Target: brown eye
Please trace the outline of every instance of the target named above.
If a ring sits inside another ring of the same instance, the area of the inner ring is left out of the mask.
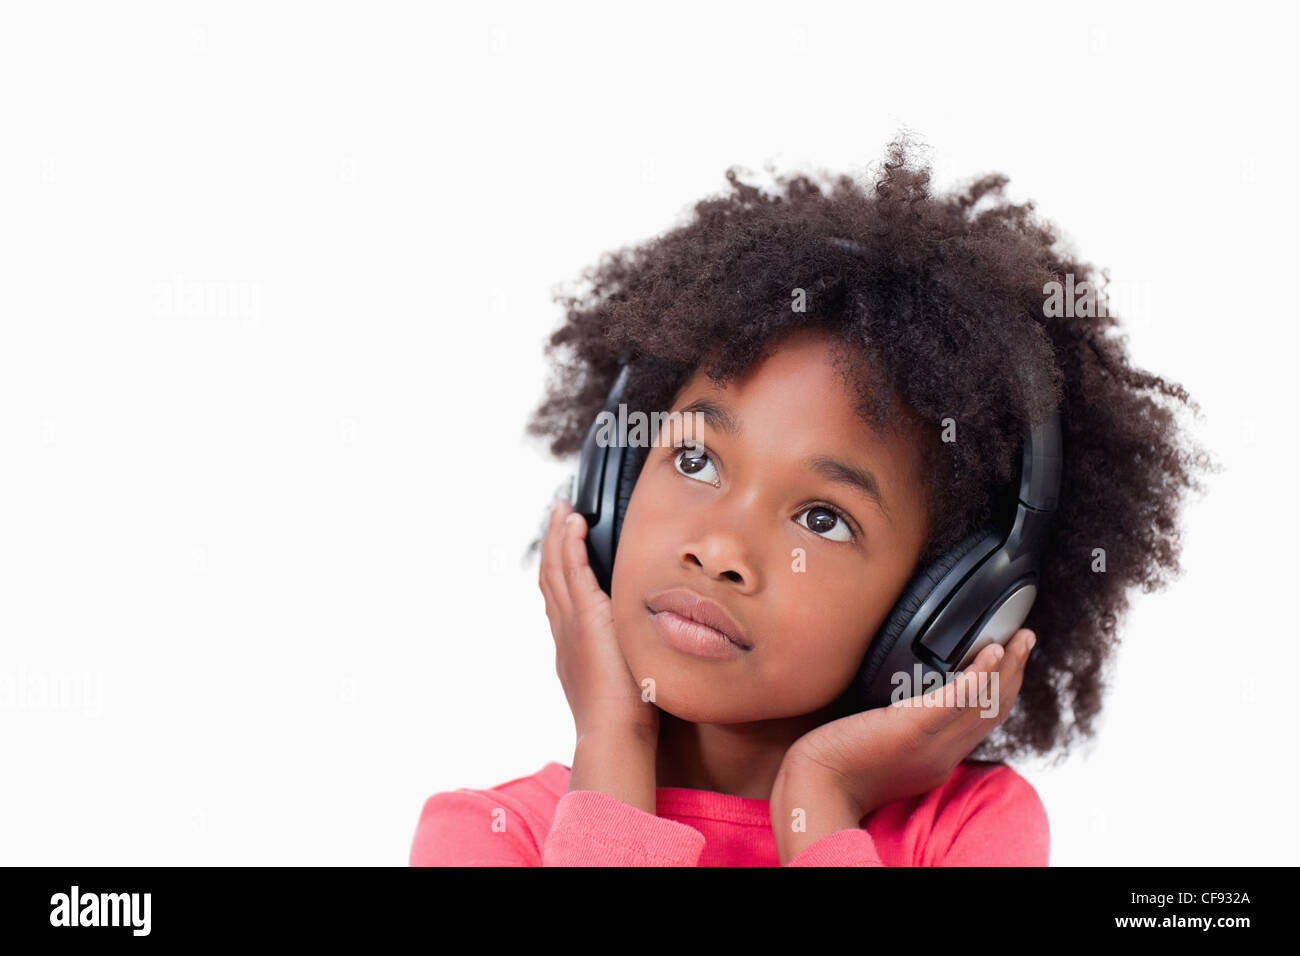
[[[817,505],[805,510],[800,514],[808,516],[807,521],[799,523],[815,533],[831,540],[846,542],[851,541],[853,536],[847,522],[834,510],[825,506]]]
[[[717,477],[716,470],[704,449],[696,448],[683,451],[675,457],[674,463],[680,473],[706,483],[717,484]]]

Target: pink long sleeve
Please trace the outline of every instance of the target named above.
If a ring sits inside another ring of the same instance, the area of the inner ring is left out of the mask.
[[[703,835],[688,825],[653,815],[601,792],[579,790],[566,793],[558,803],[554,822],[543,847],[543,864],[550,866],[697,866],[706,841]]]
[[[553,761],[538,771],[486,790],[461,789],[435,794],[425,801],[408,857],[412,866],[774,866],[779,864],[767,801],[687,788],[658,787],[654,815],[598,791],[568,791],[571,769]],[[1010,767],[997,762],[964,761],[940,788],[883,806],[864,817],[858,828],[847,828],[825,836],[788,861],[787,866],[1047,866],[1050,853],[1047,812],[1033,787]]]
[[[807,867],[826,866],[844,867],[857,866],[887,866],[877,852],[874,840],[865,829],[844,829],[828,835],[815,842],[789,860],[786,865],[793,867],[803,866]]]
[[[973,762],[963,765],[963,784],[950,791],[936,790],[919,801],[900,801],[869,817],[866,829],[844,829],[824,837],[791,859],[787,866],[887,866],[869,830],[895,836],[889,842],[924,866],[1048,866],[1051,836],[1045,807],[1032,785],[1007,765]],[[918,822],[932,816],[923,845],[909,845]]]
[[[948,845],[938,865],[951,866],[1019,866],[1044,867],[1048,865],[1050,853],[1050,829],[1046,809],[1034,787],[1008,766],[1000,765],[979,779],[957,817],[935,834],[935,839],[948,839]]]
[[[517,812],[505,799],[493,799],[494,794],[465,789],[434,794],[424,804],[410,851],[409,862],[412,866],[540,866],[540,852],[528,828],[524,826]]]
[[[411,866],[696,866],[706,838],[688,825],[652,815],[603,793],[579,790],[564,794],[556,804],[553,822],[540,845],[513,799],[494,799],[481,791],[461,790],[433,795],[425,803],[408,858]]]

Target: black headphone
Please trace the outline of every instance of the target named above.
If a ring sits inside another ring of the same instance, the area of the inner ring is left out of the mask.
[[[940,681],[968,666],[983,647],[993,642],[1005,645],[1026,619],[1037,595],[1039,576],[1051,518],[1057,507],[1062,468],[1062,444],[1059,415],[1054,409],[1045,422],[1031,428],[1023,448],[1017,508],[1009,530],[985,525],[913,577],[870,644],[857,675],[836,703],[841,716],[891,704],[897,682],[900,699],[925,692],[936,673]],[[627,505],[649,449],[597,441],[601,414],[586,435],[573,485],[572,506],[588,520],[587,548],[590,564],[602,588],[609,594],[614,557]],[[602,410],[615,418],[630,374],[630,365],[623,364]]]

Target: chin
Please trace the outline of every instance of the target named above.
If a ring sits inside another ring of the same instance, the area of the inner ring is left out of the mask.
[[[680,695],[671,695],[667,697],[661,696],[656,703],[660,710],[684,722],[703,724],[726,724],[743,722],[754,718],[739,717],[726,709],[719,709],[716,705],[710,706],[698,700],[683,699]]]

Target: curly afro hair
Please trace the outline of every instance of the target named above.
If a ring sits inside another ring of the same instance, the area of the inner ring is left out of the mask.
[[[783,334],[811,326],[823,328],[871,357],[856,379],[860,414],[874,428],[889,427],[900,413],[933,423],[955,422],[958,441],[934,441],[926,454],[931,533],[920,561],[923,567],[983,523],[1013,509],[1023,435],[1052,406],[1060,410],[1065,455],[1061,499],[1042,569],[1039,597],[1025,623],[1040,637],[1013,712],[970,757],[1000,761],[1030,751],[1063,757],[1073,744],[1094,735],[1110,659],[1133,586],[1151,593],[1181,573],[1179,515],[1188,490],[1203,491],[1198,473],[1220,467],[1181,430],[1176,411],[1200,409],[1181,386],[1130,365],[1126,344],[1093,267],[1063,250],[1055,228],[1034,215],[1034,203],[1014,204],[1003,196],[1008,177],[990,173],[947,195],[933,194],[929,169],[904,135],[890,143],[870,189],[846,175],[775,175],[776,189],[761,190],[727,169],[730,191],[698,202],[684,223],[640,245],[608,253],[583,275],[590,286],[582,295],[554,294],[567,313],[545,348],[553,369],[545,398],[527,423],[526,435],[546,438],[553,456],[576,455],[624,360],[633,366],[625,395],[628,410],[666,410],[686,380],[701,367],[720,388],[745,371]],[[1100,305],[1097,316],[1049,316],[1047,290],[1070,275],[1098,290]],[[804,312],[792,309],[792,292],[804,289]]]

